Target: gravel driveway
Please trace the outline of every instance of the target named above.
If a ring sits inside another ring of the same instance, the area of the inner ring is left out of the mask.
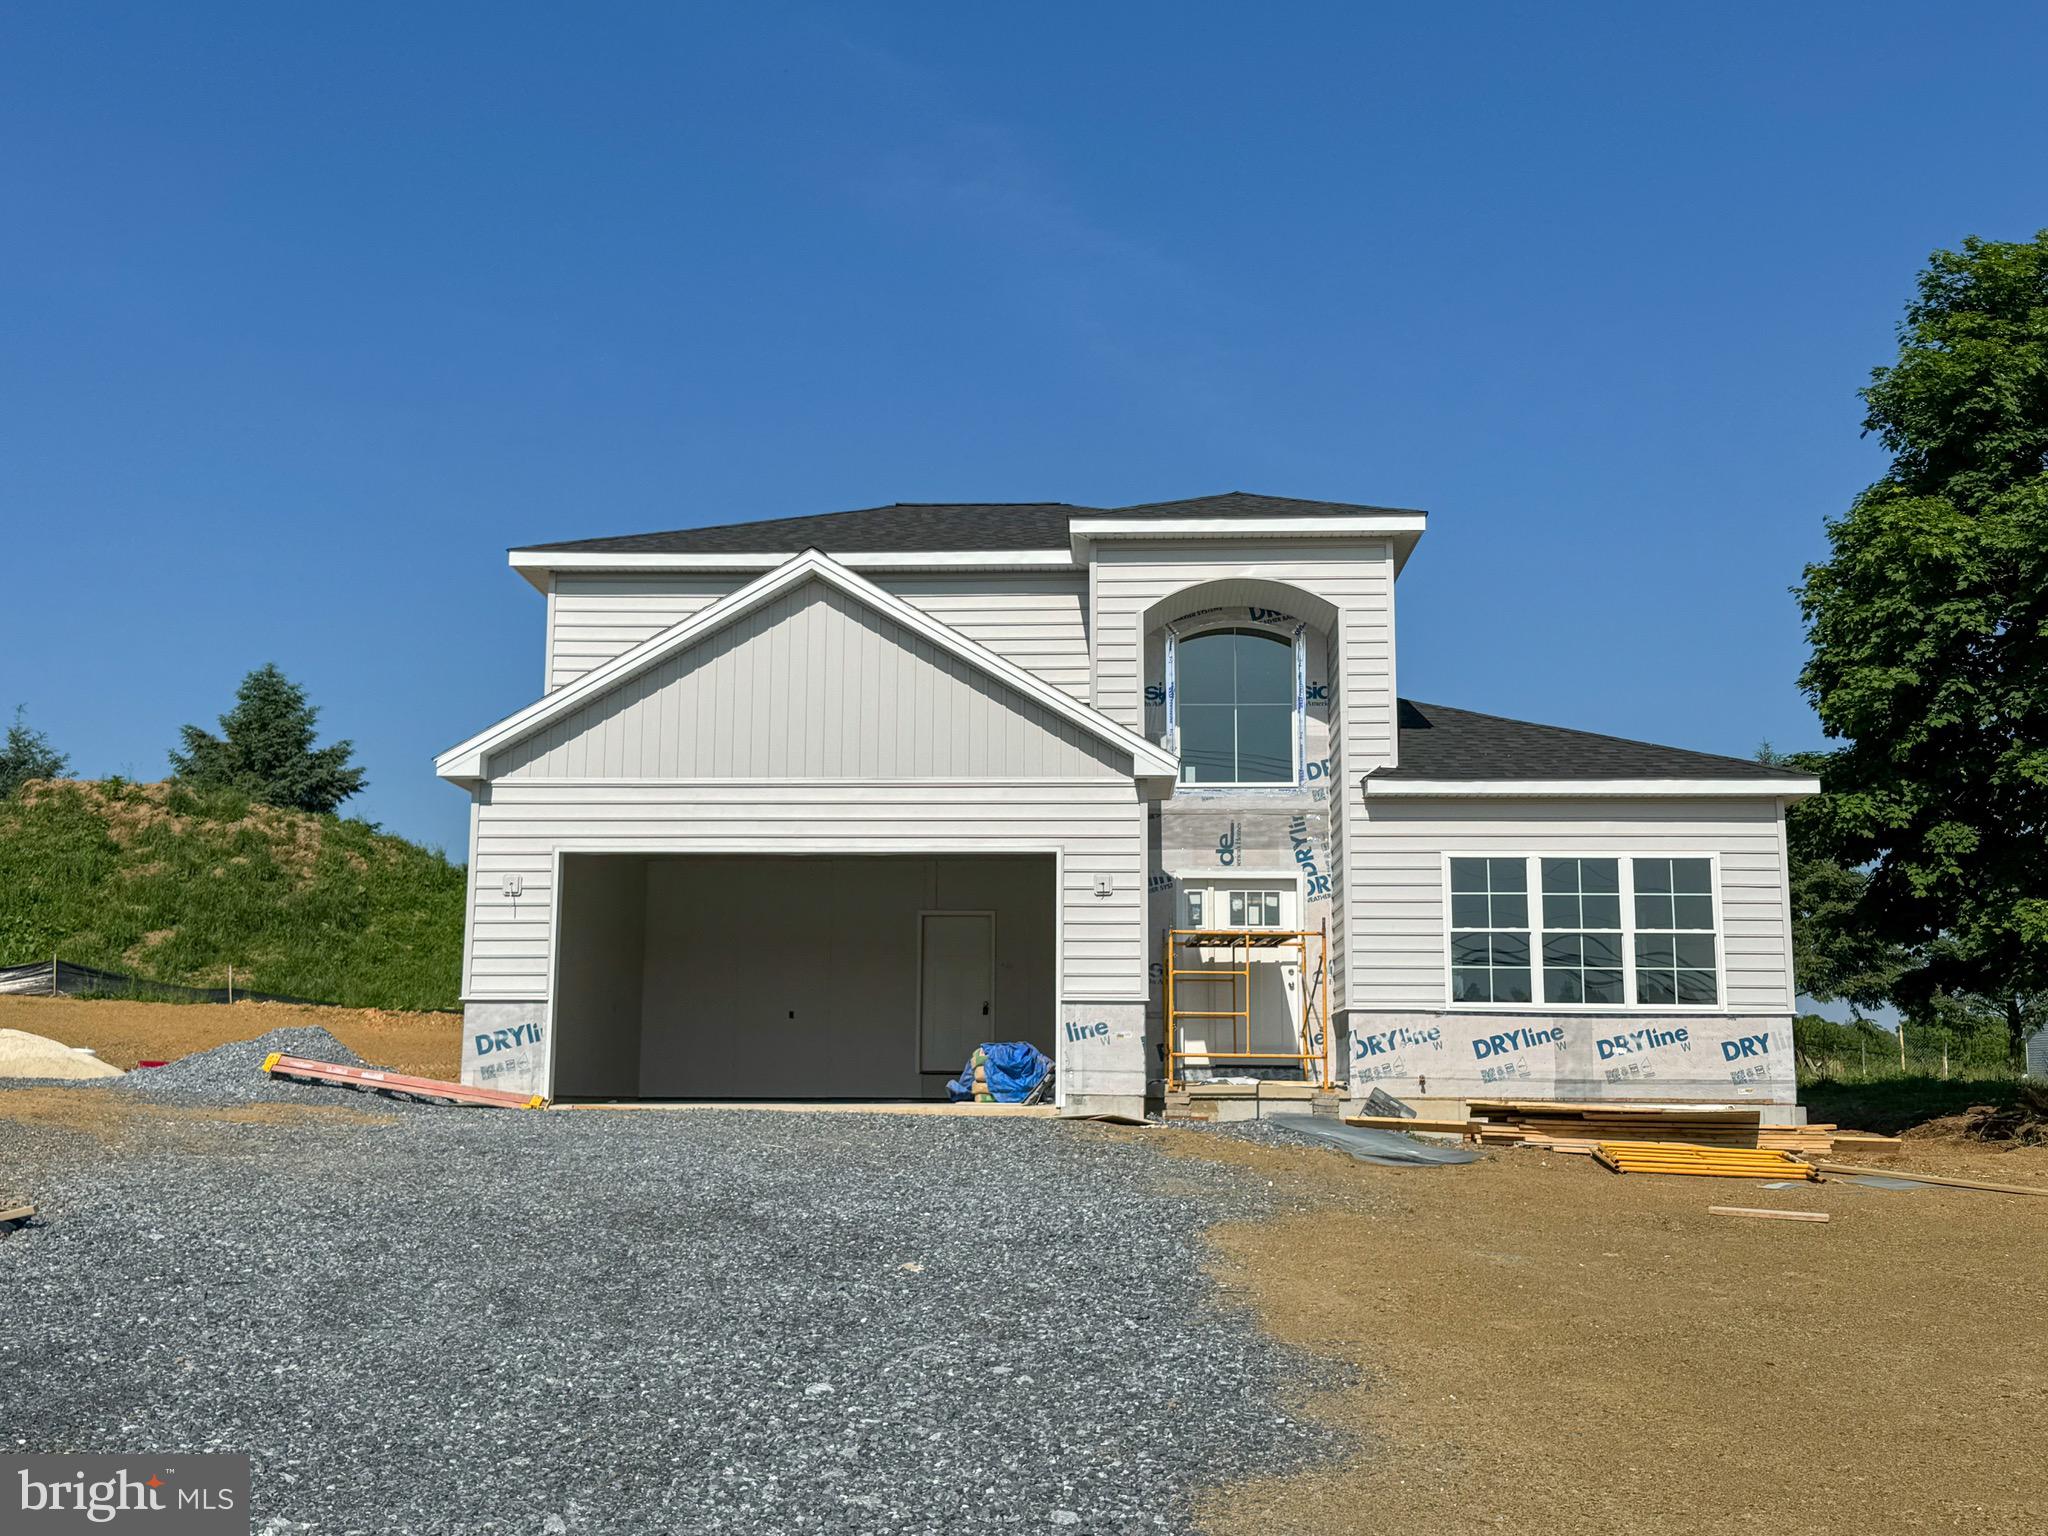
[[[1194,1489],[1327,1452],[1327,1440],[1286,1416],[1279,1394],[1304,1368],[1222,1304],[1202,1274],[1204,1226],[1224,1216],[1256,1214],[1269,1192],[1218,1166],[1164,1157],[1141,1136],[1058,1122],[726,1110],[531,1113],[397,1107],[384,1125],[294,1116],[276,1125],[141,1111],[114,1145],[0,1117],[0,1164],[32,1169],[45,1220],[0,1244],[0,1437],[29,1450],[247,1450],[254,1456],[256,1530],[338,1532],[974,1531],[1052,1526],[1088,1531],[1183,1530]],[[373,1098],[258,1084],[288,1101],[384,1109]]]

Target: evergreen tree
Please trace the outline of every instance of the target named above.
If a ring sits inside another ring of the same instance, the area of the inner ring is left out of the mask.
[[[0,746],[0,800],[12,797],[29,780],[62,778],[69,770],[68,757],[54,750],[45,733],[27,727],[23,706],[17,706],[13,722],[6,732],[4,746]]]
[[[326,814],[364,787],[364,769],[349,765],[353,744],[346,740],[317,748],[313,746],[318,709],[307,702],[305,692],[271,663],[248,673],[239,687],[234,708],[220,718],[221,734],[217,736],[195,725],[181,727],[184,750],[168,754],[176,776],[194,786],[233,789],[265,804]]]

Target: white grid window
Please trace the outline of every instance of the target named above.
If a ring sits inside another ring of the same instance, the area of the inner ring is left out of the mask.
[[[1529,915],[1526,860],[1519,858],[1455,858],[1451,860],[1452,954],[1452,997],[1454,1002],[1527,1003],[1532,1000]]]
[[[1712,1006],[1718,1002],[1716,938],[1714,927],[1711,862],[1702,858],[1638,858],[1633,860],[1636,996],[1639,1004]]]
[[[1542,953],[1543,993],[1546,1003],[1614,1005],[1623,1003],[1626,997],[1619,859],[1609,858],[1541,858],[1543,942]]]
[[[1448,859],[1448,992],[1451,1005],[1602,1009],[1623,1007],[1705,1009],[1722,1006],[1715,861],[1709,856],[1542,855],[1457,856]]]

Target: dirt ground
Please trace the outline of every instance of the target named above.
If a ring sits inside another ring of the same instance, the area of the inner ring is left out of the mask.
[[[1362,1531],[1572,1533],[1941,1530],[2040,1532],[2048,1506],[2037,1450],[2048,1407],[2048,1319],[2036,1292],[2048,1250],[2048,1198],[1954,1191],[1882,1192],[1836,1183],[1766,1191],[1755,1181],[1610,1174],[1586,1158],[1516,1151],[1457,1167],[1394,1171],[1321,1149],[1275,1150],[1216,1137],[1151,1133],[1171,1151],[1244,1165],[1295,1196],[1297,1211],[1272,1222],[1217,1228],[1217,1278],[1283,1340],[1357,1367],[1358,1386],[1316,1399],[1313,1411],[1362,1438],[1354,1460],[1305,1476],[1235,1485],[1204,1502],[1204,1524],[1219,1535],[1310,1536]],[[1912,1139],[1893,1165],[2048,1187],[2048,1148],[1991,1151],[1936,1136]],[[1709,1215],[1715,1204],[1828,1212],[1828,1224]]]
[[[103,1061],[128,1070],[141,1060],[171,1060],[232,1041],[246,1040],[278,1028],[317,1026],[329,1031],[369,1063],[414,1075],[451,1079],[459,1072],[461,1018],[455,1013],[406,1013],[261,1003],[183,1004],[97,1000],[0,997],[0,1027],[24,1030],[74,1046],[92,1047]]]

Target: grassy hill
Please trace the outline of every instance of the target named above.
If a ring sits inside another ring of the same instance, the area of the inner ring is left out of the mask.
[[[0,806],[0,964],[23,964],[51,957],[184,986],[222,986],[232,964],[237,986],[355,1007],[446,1010],[457,1006],[466,871],[440,854],[357,821],[253,805],[243,796],[193,790],[177,783],[109,782],[34,781]]]

